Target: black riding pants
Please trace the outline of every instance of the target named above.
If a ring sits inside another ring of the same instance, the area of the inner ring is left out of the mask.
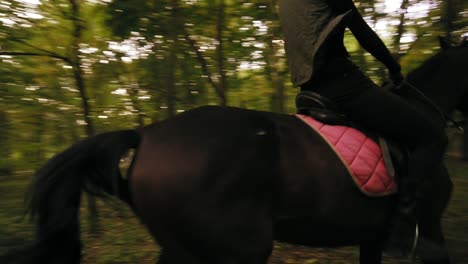
[[[300,88],[313,91],[334,101],[342,111],[348,115],[350,119],[366,128],[406,145],[410,150],[409,170],[407,180],[419,182],[423,179],[430,179],[433,173],[437,171],[441,163],[447,143],[447,138],[443,124],[438,124],[423,112],[416,108],[400,97],[379,87],[365,75],[347,58],[336,58],[331,60],[318,71],[313,79]]]

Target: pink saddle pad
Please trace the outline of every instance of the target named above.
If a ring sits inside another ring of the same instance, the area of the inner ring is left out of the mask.
[[[388,174],[380,147],[375,141],[360,131],[354,128],[345,126],[323,124],[311,117],[303,115],[295,115],[300,119],[306,123],[322,136],[325,140],[337,154],[348,170],[354,181],[363,193],[370,196],[382,196],[394,193],[397,191],[395,179]]]

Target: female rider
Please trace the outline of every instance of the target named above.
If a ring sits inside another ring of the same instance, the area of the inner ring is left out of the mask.
[[[416,205],[423,180],[430,180],[434,172],[438,171],[447,142],[444,128],[438,125],[400,97],[379,87],[353,64],[343,43],[345,28],[349,28],[362,47],[386,66],[395,85],[401,84],[403,78],[400,65],[392,56],[384,44],[359,13],[352,0],[279,0],[279,13],[284,35],[286,53],[294,86],[299,86],[302,91],[312,91],[335,102],[342,111],[352,120],[367,128],[406,145],[410,148],[409,172],[399,183],[399,196],[396,213],[387,243],[387,250],[407,255],[409,243],[402,243],[404,239],[412,241],[413,228],[416,221]]]

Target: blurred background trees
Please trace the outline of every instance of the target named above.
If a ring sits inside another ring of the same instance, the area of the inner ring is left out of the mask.
[[[277,0],[157,0],[1,0],[0,5],[0,156],[0,172],[35,169],[53,154],[63,149],[84,136],[110,130],[139,126],[168,117],[200,105],[215,104],[287,113],[295,111],[292,104],[296,90],[290,84],[277,12]],[[405,72],[412,70],[438,50],[438,35],[456,41],[468,33],[468,2],[464,0],[362,0],[356,2],[363,16],[388,45],[400,61]],[[379,84],[386,79],[386,70],[360,47],[349,34],[345,41],[355,62]]]

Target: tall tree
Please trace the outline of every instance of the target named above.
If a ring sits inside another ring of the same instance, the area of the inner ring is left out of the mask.
[[[177,78],[176,71],[177,73],[178,60],[177,56],[179,40],[178,42],[178,33],[182,25],[180,23],[181,12],[179,2],[179,0],[171,0],[170,3],[171,10],[170,21],[171,21],[168,32],[169,48],[167,49],[168,67],[169,71],[167,75],[166,92],[166,101],[167,105],[168,115],[170,117],[174,116],[176,112],[175,106],[176,102],[176,86]]]
[[[10,137],[11,130],[11,126],[8,114],[6,113],[5,109],[0,108],[0,156],[3,157],[0,161],[0,175],[4,174],[8,174],[12,172],[12,168],[10,164],[10,159],[12,152]]]
[[[227,81],[225,65],[224,40],[225,19],[226,13],[226,7],[225,0],[219,0],[217,15],[216,29],[217,53],[218,68],[219,84],[219,90],[218,94],[220,98],[220,105],[224,106],[227,105],[226,93],[227,89]]]
[[[226,19],[226,4],[224,0],[217,0],[220,2],[212,2],[207,8],[216,10],[215,31],[216,33],[214,38],[214,42],[216,46],[215,61],[210,62],[208,56],[207,58],[201,50],[200,45],[194,38],[195,36],[191,34],[186,26],[187,22],[184,18],[180,17],[181,25],[184,32],[184,37],[188,45],[191,49],[200,66],[203,76],[207,79],[209,84],[213,89],[219,100],[219,105],[225,106],[228,104],[226,95],[227,89],[227,78],[226,74],[227,70],[225,67],[225,54],[224,35]],[[217,68],[213,70],[208,66],[211,64],[216,64]]]
[[[76,86],[80,94],[84,119],[86,123],[85,127],[87,136],[93,136],[95,133],[93,121],[90,114],[91,112],[89,101],[88,92],[85,83],[82,63],[81,60],[80,44],[82,41],[83,28],[86,26],[84,24],[85,20],[81,16],[81,8],[79,2],[76,0],[69,0],[70,7],[70,14],[69,18],[71,22],[72,26],[72,33],[71,46],[69,60],[71,65]]]
[[[451,44],[453,31],[455,30],[455,26],[454,25],[457,14],[456,11],[456,0],[443,0],[443,7],[442,5],[443,12],[442,19],[441,17],[442,26],[446,40]]]
[[[402,0],[400,6],[398,13],[399,13],[399,22],[397,27],[397,31],[393,39],[394,57],[395,57],[398,62],[402,56],[401,51],[401,40],[403,36],[405,29],[405,17],[409,3],[409,0]]]
[[[79,92],[81,100],[82,114],[85,121],[85,132],[86,136],[91,136],[95,134],[94,125],[91,116],[91,108],[89,103],[88,92],[85,84],[82,61],[82,55],[80,51],[80,45],[82,42],[82,38],[85,19],[82,18],[81,4],[76,0],[68,0],[68,2],[53,1],[43,8],[51,8],[51,10],[58,11],[60,15],[56,19],[69,22],[71,30],[68,33],[70,42],[68,44],[69,50],[65,52],[59,52],[59,48],[53,46],[50,50],[36,45],[26,36],[12,38],[11,41],[17,43],[18,48],[23,50],[5,51],[1,51],[0,55],[36,57],[47,57],[60,60],[70,67],[76,88]],[[97,223],[97,211],[95,199],[88,196],[89,208],[91,212],[90,216],[92,219],[91,223]],[[92,231],[96,231],[97,225],[92,225]],[[27,21],[30,23],[40,23],[43,21]],[[45,132],[41,129],[37,132],[42,133]],[[39,128],[43,127],[42,121],[39,126]],[[38,156],[43,154],[38,150]],[[40,137],[41,133],[36,135]]]
[[[286,112],[286,102],[285,81],[287,74],[285,58],[279,54],[284,49],[284,45],[280,45],[282,37],[280,31],[278,10],[277,7],[277,0],[270,0],[269,4],[270,8],[269,12],[270,16],[268,23],[268,32],[265,40],[267,45],[266,54],[265,58],[266,62],[265,68],[266,72],[266,76],[270,84],[273,89],[271,101],[271,111],[283,113]]]

